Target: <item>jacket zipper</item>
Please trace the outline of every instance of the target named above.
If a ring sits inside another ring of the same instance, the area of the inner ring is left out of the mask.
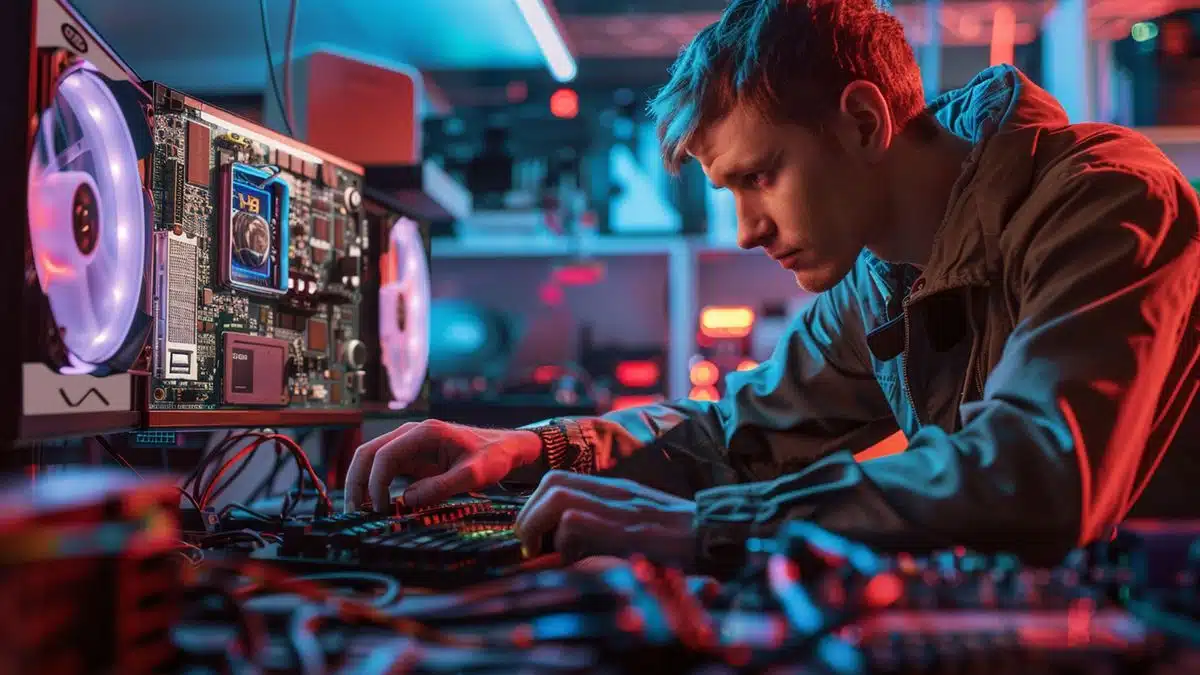
[[[975,384],[978,396],[981,400],[983,398],[986,375],[984,368],[983,359],[978,355],[976,356],[975,373]],[[982,340],[984,336],[980,335],[979,339]]]
[[[901,362],[903,387],[907,402],[913,412],[914,418],[917,423],[918,428],[923,426],[920,413],[915,403],[911,390],[908,366],[910,346],[910,324],[909,305],[910,297],[906,296],[903,301],[904,331],[904,349]]]
[[[965,404],[970,393],[974,389],[979,389],[979,363],[981,359],[981,352],[980,343],[982,338],[980,328],[977,323],[973,296],[968,288],[966,295],[967,312],[970,331],[971,346],[968,358],[968,368],[965,374],[958,404],[960,409],[960,427],[961,425],[961,406]]]

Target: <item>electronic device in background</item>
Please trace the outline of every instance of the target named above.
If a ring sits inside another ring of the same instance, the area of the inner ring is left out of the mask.
[[[16,143],[24,142],[21,162],[27,177],[18,194],[4,201],[10,208],[22,211],[26,227],[12,228],[10,274],[20,287],[5,295],[18,303],[5,317],[18,328],[20,372],[10,372],[17,386],[6,387],[9,396],[21,398],[6,405],[2,440],[24,441],[67,435],[84,435],[132,428],[138,421],[134,392],[149,365],[143,352],[151,329],[148,286],[149,236],[153,207],[143,181],[142,163],[152,152],[152,137],[147,115],[150,97],[131,70],[66,2],[57,0],[13,3],[13,14],[27,18],[33,34],[23,33],[22,22],[11,16],[10,39],[35,48],[32,62],[10,63],[10,75],[19,79],[8,91],[14,96],[27,91],[34,97],[10,102],[9,113],[20,113],[20,127],[3,131]]]
[[[429,256],[429,229],[425,223],[405,215],[403,206],[390,196],[368,188],[365,206],[365,228],[368,238],[366,253],[370,261],[364,272],[362,320],[368,366],[365,373],[366,400],[387,410],[415,412],[427,412],[429,395],[428,380],[431,290]]]
[[[291,122],[297,138],[366,167],[366,184],[377,193],[390,195],[400,207],[399,214],[429,224],[460,220],[470,215],[472,208],[472,194],[435,163],[425,158],[422,147],[422,110],[440,104],[425,88],[422,74],[405,64],[363,60],[357,55],[324,46],[296,59],[289,68],[295,94]],[[276,128],[282,127],[283,114],[279,101],[267,96],[263,119]]]
[[[429,229],[434,223],[458,220],[471,212],[471,194],[438,166],[422,157],[421,110],[432,104],[420,73],[405,64],[365,61],[356,55],[324,47],[297,58],[289,69],[296,96],[290,103],[267,99],[264,119],[278,127],[288,116],[298,138],[365,166],[369,197],[365,216],[372,270],[364,276],[363,328],[367,343],[365,381],[367,407],[376,415],[390,411],[407,416],[424,408],[429,342]],[[279,107],[285,103],[292,108],[289,116]],[[360,129],[372,129],[372,133],[364,136]],[[382,266],[375,276],[375,260]]]
[[[64,675],[102,672],[143,674],[174,671],[176,651],[171,637],[183,599],[181,543],[177,515],[178,493],[172,481],[149,476],[137,477],[126,471],[89,469],[47,473],[32,479],[23,476],[0,488],[0,507],[6,516],[0,526],[0,657],[0,671],[7,673],[54,673]]]
[[[637,347],[613,346],[598,348],[592,345],[590,326],[584,326],[581,342],[581,363],[597,384],[597,388],[605,391],[606,409],[617,410],[651,404],[664,398],[665,391],[664,364],[666,359],[665,350],[659,346]]]
[[[723,392],[725,375],[731,372],[752,369],[758,366],[758,362],[751,358],[752,336],[756,321],[756,315],[753,309],[747,306],[708,306],[701,309],[697,339],[698,352],[689,362],[689,377],[692,387],[688,397],[694,400],[711,401],[718,400]]]
[[[151,427],[157,411],[206,411],[236,409],[356,410],[364,392],[365,346],[361,340],[359,309],[363,262],[362,167],[292,140],[160,84],[153,84],[153,128],[156,143],[149,173],[157,210],[153,231],[154,263],[153,365],[147,395]]]

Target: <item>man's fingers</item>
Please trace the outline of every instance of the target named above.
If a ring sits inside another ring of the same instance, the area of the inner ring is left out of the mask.
[[[624,557],[629,553],[623,548],[627,539],[624,527],[619,523],[580,509],[569,509],[562,514],[554,540],[555,551],[560,554],[565,562],[574,562],[590,556],[613,556]]]
[[[405,507],[417,508],[443,501],[455,495],[484,487],[485,473],[481,464],[482,458],[474,456],[456,464],[443,473],[417,481],[406,489],[403,496]]]
[[[620,522],[582,510],[568,509],[562,516],[555,534],[555,549],[567,563],[594,556],[610,556],[625,557],[637,553],[657,562],[675,564],[680,560],[681,548],[685,543],[677,532],[656,524],[629,524]]]
[[[450,424],[426,422],[389,442],[376,452],[369,474],[368,488],[375,511],[386,512],[391,509],[390,485],[397,476],[405,475],[418,466],[432,465],[443,471],[447,468],[452,454],[448,449],[457,442],[458,435]]]
[[[364,444],[356,449],[347,472],[345,492],[345,511],[352,512],[359,509],[368,495],[369,479],[374,459],[379,449],[389,442],[402,436],[418,426],[418,423],[405,423],[399,427]]]
[[[558,525],[563,513],[569,510],[579,510],[622,525],[631,523],[637,514],[632,506],[623,501],[611,502],[590,493],[559,486],[555,486],[544,492],[544,496],[536,501],[531,499],[519,514],[515,526],[516,533],[524,548],[532,554],[539,551],[541,537],[552,530]]]
[[[526,502],[525,508],[538,501],[550,490],[560,486],[583,491],[608,500],[618,500],[627,501],[634,498],[639,498],[655,504],[671,505],[664,497],[671,497],[628,479],[609,478],[558,470],[546,473]]]

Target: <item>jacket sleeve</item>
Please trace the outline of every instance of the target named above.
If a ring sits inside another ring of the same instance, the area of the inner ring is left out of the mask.
[[[857,464],[847,451],[828,456],[804,471],[767,482],[717,488],[698,494],[699,560],[716,572],[735,565],[748,536],[768,536],[781,521],[800,518],[879,547],[914,551],[958,544],[986,551],[1006,550],[1033,560],[1057,561],[1070,547],[1094,540],[1120,521],[1148,479],[1194,392],[1195,308],[1200,270],[1196,199],[1180,175],[1165,165],[1157,174],[1136,173],[1123,167],[1066,167],[1043,181],[1059,188],[1030,198],[1010,223],[1008,260],[1023,261],[1007,270],[1018,304],[1018,321],[984,387],[982,400],[961,406],[962,429],[954,433],[927,426],[912,436],[907,452]]]
[[[723,398],[715,402],[683,400],[617,411],[600,417],[568,420],[592,448],[594,472],[624,477],[673,493],[690,497],[698,490],[712,486],[773,478],[806,465],[827,453],[843,447],[863,449],[895,432],[897,423],[875,378],[866,349],[860,310],[854,286],[867,271],[862,261],[848,277],[805,307],[792,321],[771,357],[752,370],[728,374]]]

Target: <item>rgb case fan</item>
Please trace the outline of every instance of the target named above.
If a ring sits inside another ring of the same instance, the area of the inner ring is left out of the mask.
[[[35,58],[14,62],[30,95],[18,108],[24,117],[22,165],[28,176],[20,198],[7,203],[20,210],[9,215],[28,222],[14,256],[23,256],[12,317],[20,328],[19,366],[7,371],[19,377],[19,400],[6,412],[0,442],[19,442],[43,438],[97,434],[127,429],[137,424],[134,377],[143,367],[144,348],[151,324],[147,304],[148,235],[153,207],[143,181],[143,166],[153,144],[146,112],[149,99],[136,77],[65,0],[41,0],[29,4],[20,2],[16,26],[28,31],[21,41]]]
[[[430,284],[425,245],[417,222],[400,215],[392,223],[389,234],[389,248],[380,260],[380,292],[379,340],[383,365],[392,395],[391,407],[399,409],[406,408],[422,394],[426,378],[429,350],[429,326]]]
[[[401,214],[403,210],[396,202],[385,195],[368,189],[366,203],[371,264],[364,289],[367,295],[363,323],[378,330],[378,337],[369,341],[373,368],[368,371],[367,396],[377,405],[393,411],[422,412],[427,402],[427,376],[429,353],[429,315],[431,286],[430,282],[428,228],[418,221]]]
[[[86,61],[77,61],[58,76],[53,103],[41,114],[28,172],[29,246],[39,285],[50,307],[54,328],[48,358],[59,373],[105,375],[128,370],[140,355],[151,324],[142,307],[150,212],[139,172],[138,156],[132,132],[110,82]]]

